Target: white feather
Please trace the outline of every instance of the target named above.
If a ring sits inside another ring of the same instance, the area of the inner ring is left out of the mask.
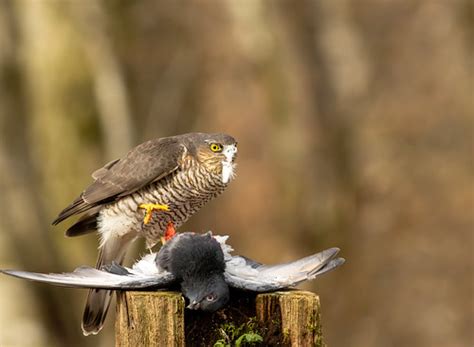
[[[231,252],[235,251],[234,250],[230,245],[226,244],[226,240],[230,237],[226,235],[222,236],[218,235],[213,235],[214,239],[219,243],[224,254],[224,258],[226,261],[231,259],[232,257]]]
[[[222,181],[225,185],[226,184],[235,176],[235,173],[234,173],[236,165],[233,161],[234,157],[237,152],[237,147],[234,145],[225,145],[222,153],[225,155],[225,160],[222,161]]]
[[[108,209],[104,209],[100,214],[97,220],[98,224],[98,230],[100,234],[100,244],[99,248],[104,246],[110,238],[119,238],[129,233],[134,228],[135,224],[135,219],[124,214],[118,214],[108,213]]]
[[[138,261],[134,264],[131,270],[131,272],[137,274],[150,275],[159,274],[161,269],[158,268],[156,264],[156,253],[149,253],[144,256]]]

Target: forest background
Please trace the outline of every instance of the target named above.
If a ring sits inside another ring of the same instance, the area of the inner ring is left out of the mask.
[[[180,230],[207,231],[228,235],[237,252],[263,262],[280,262],[298,258],[328,247],[339,246],[348,263],[304,288],[317,292],[322,300],[323,330],[328,346],[440,346],[463,347],[473,344],[473,78],[473,8],[470,0],[377,1],[373,0],[249,1],[104,1],[0,0],[0,267],[46,272],[70,271],[78,265],[95,263],[97,240],[94,235],[69,240],[62,234],[72,220],[53,228],[50,221],[91,182],[90,172],[147,139],[194,131],[226,132],[239,139],[238,176],[223,195],[204,208]],[[113,317],[99,336],[84,338],[79,327],[85,291],[60,288],[0,277],[0,346],[110,346],[113,335]],[[133,256],[144,252],[140,244]]]

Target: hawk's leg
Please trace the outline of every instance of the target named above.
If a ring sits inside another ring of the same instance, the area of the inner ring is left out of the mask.
[[[163,245],[172,238],[176,235],[176,230],[174,225],[173,222],[169,221],[165,232],[163,237],[161,237],[161,241]]]
[[[153,211],[169,211],[169,209],[168,205],[150,203],[139,204],[139,208],[144,209],[146,210],[145,215],[143,220],[143,224],[147,224],[151,221],[152,217]]]

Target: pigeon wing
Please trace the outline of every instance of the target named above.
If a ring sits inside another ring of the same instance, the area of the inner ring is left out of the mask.
[[[33,281],[46,283],[60,286],[82,288],[115,289],[119,290],[152,288],[161,288],[166,287],[173,283],[175,279],[173,275],[166,271],[156,272],[152,274],[148,274],[135,271],[131,269],[123,268],[127,272],[115,273],[104,270],[100,270],[86,266],[78,268],[72,272],[66,273],[53,273],[47,274],[23,271],[11,270],[0,270],[3,273],[12,276]],[[113,265],[110,270],[117,272]]]
[[[273,265],[267,265],[261,264],[242,256],[234,256],[227,260],[225,274],[226,282],[232,287],[259,292],[270,291],[293,287],[305,281],[312,280],[318,276],[331,270],[343,264],[345,260],[342,258],[335,258],[339,251],[339,248],[331,248],[310,256],[288,263]]]

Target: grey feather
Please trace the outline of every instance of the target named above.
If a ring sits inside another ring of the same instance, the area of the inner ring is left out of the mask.
[[[110,168],[120,161],[120,159],[116,159],[106,164],[101,168],[93,172],[92,175],[91,175],[94,180],[97,180],[101,178],[107,174]]]
[[[256,262],[240,256],[232,256],[226,263],[226,270],[225,274],[226,282],[232,287],[259,292],[276,290],[286,288],[293,287],[305,281],[312,280],[318,276],[335,268],[344,262],[343,258],[334,259],[339,252],[339,248],[332,248],[293,262],[269,266],[270,265],[256,265]]]
[[[85,288],[114,289],[139,289],[155,287],[156,288],[163,288],[172,284],[175,280],[172,274],[165,271],[157,272],[152,275],[148,275],[130,270],[129,275],[121,275],[110,273],[106,271],[97,269],[90,267],[84,266],[78,268],[71,273],[46,274],[31,272],[11,270],[0,270],[2,272],[8,275],[24,279],[45,283],[68,287]]]

